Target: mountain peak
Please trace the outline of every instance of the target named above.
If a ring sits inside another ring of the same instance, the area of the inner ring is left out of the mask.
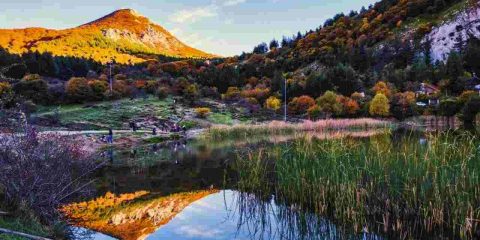
[[[117,28],[132,26],[141,26],[143,27],[151,24],[151,21],[147,18],[143,16],[136,11],[132,9],[119,9],[103,17],[96,20],[83,25],[81,26],[87,26],[108,27]]]
[[[124,15],[128,16],[129,15],[133,17],[144,17],[144,16],[140,14],[140,13],[133,9],[127,8],[123,9],[119,9],[115,11],[108,15],[106,16],[113,15]]]
[[[0,30],[0,46],[9,48],[14,53],[23,53],[29,51],[51,52],[52,54],[62,56],[74,56],[92,59],[102,62],[106,62],[114,58],[116,62],[123,63],[134,63],[149,60],[151,55],[163,55],[175,57],[200,58],[211,58],[215,56],[189,46],[185,44],[178,39],[161,26],[151,21],[146,17],[141,15],[133,9],[119,9],[101,18],[75,28],[60,30],[39,29],[37,30],[26,29],[14,30]]]

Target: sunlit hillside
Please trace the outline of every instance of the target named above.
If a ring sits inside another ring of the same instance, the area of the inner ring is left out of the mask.
[[[67,206],[63,207],[62,211],[70,218],[75,220],[78,226],[84,227],[108,234],[126,240],[131,240],[144,239],[158,228],[167,223],[186,207],[195,201],[219,191],[217,190],[205,190],[194,192],[180,193],[162,197],[151,197],[148,192],[140,191],[135,193],[118,195],[107,193],[106,195],[90,201],[71,204]]]
[[[123,9],[114,12],[102,18],[75,28],[62,30],[53,30],[41,28],[35,28],[4,30],[0,30],[0,46],[6,48],[12,53],[23,53],[29,51],[50,52],[57,56],[73,56],[91,59],[104,63],[113,60],[119,63],[138,63],[149,59],[153,55],[162,55],[175,57],[198,58],[210,58],[215,56],[186,45],[179,40],[162,27],[153,23],[147,18],[129,9]]]

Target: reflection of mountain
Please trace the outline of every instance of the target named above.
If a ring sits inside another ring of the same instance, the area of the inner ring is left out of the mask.
[[[174,194],[160,197],[150,196],[148,192],[140,191],[135,193],[116,195],[109,193],[103,196],[88,202],[75,203],[65,206],[62,210],[68,218],[72,219],[78,226],[87,228],[123,239],[129,240],[144,239],[158,228],[168,222],[185,208],[193,202],[213,193],[219,192],[217,190],[200,191]]]

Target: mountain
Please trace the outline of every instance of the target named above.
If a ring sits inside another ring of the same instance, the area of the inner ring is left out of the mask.
[[[0,46],[12,53],[20,54],[29,51],[50,52],[56,56],[73,56],[91,59],[104,63],[113,59],[119,63],[136,63],[151,59],[153,55],[160,55],[183,58],[211,58],[215,56],[189,46],[183,43],[162,27],[152,22],[147,18],[130,9],[121,9],[99,19],[75,28],[60,30],[56,30],[41,28],[11,29],[0,29]]]
[[[136,240],[145,239],[158,228],[166,224],[190,204],[207,196],[218,192],[218,190],[202,190],[200,191],[188,192],[172,194],[167,196],[150,196],[149,192],[143,191],[118,195],[108,193],[104,196],[98,198],[87,202],[74,203],[65,206],[61,209],[64,214],[78,226],[87,228],[125,240]]]

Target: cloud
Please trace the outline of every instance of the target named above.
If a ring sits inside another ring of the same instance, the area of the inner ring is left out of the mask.
[[[216,6],[211,5],[210,6],[193,8],[194,9],[185,9],[178,11],[172,15],[170,17],[170,21],[177,23],[187,23],[185,22],[193,23],[198,21],[201,19],[205,18],[214,17],[218,15]]]
[[[222,0],[224,1],[220,1],[222,6],[233,6],[246,2],[246,0]]]
[[[219,11],[224,7],[236,6],[237,5],[246,2],[248,0],[212,0],[211,4],[194,8],[184,9],[178,11],[173,14],[169,17],[170,21],[176,23],[193,23],[198,21],[204,18],[214,17],[219,15]]]
[[[183,225],[185,226],[181,226],[177,229],[175,231],[177,234],[186,236],[190,238],[208,238],[212,239],[217,237],[221,235],[223,232],[222,230],[210,228],[206,229],[205,226],[204,226],[203,226]]]

